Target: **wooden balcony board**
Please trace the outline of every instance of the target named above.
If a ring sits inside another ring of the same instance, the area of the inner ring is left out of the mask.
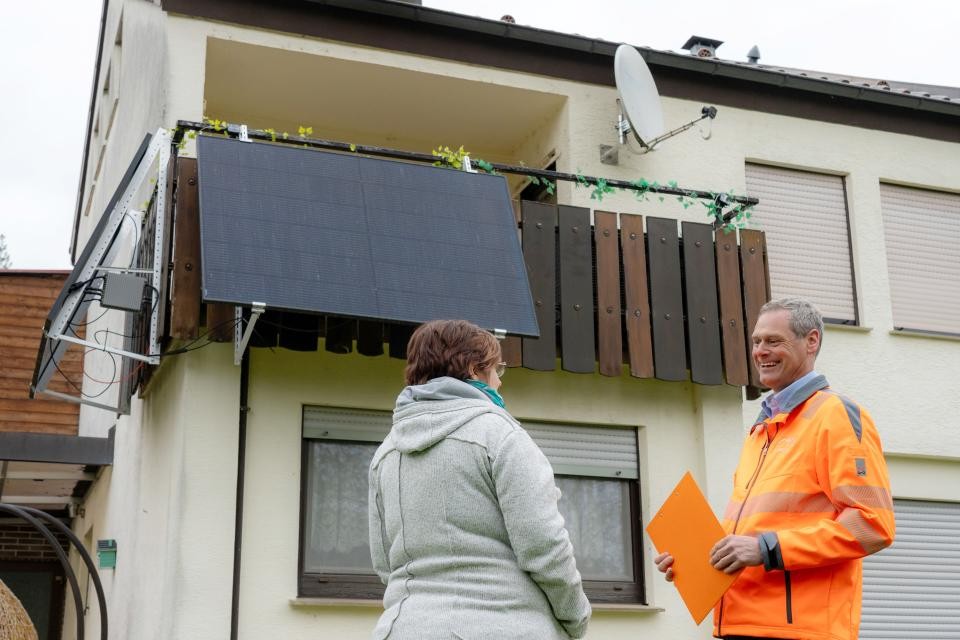
[[[647,217],[652,329],[655,373],[656,377],[662,380],[679,381],[687,379],[686,337],[683,320],[683,305],[677,220]]]
[[[561,205],[558,209],[559,247],[560,266],[559,270],[560,284],[561,357],[563,370],[579,373],[591,373],[595,371],[597,357],[594,345],[594,298],[592,232],[590,224],[590,209]]]
[[[724,373],[727,384],[741,386],[749,384],[748,362],[744,321],[739,254],[736,233],[719,230],[715,232],[715,249],[717,269],[717,282],[720,307],[720,325],[722,338]]]
[[[692,381],[700,384],[718,385],[724,382],[722,362],[715,256],[712,226],[700,223],[682,222],[684,271],[687,323],[686,327],[689,345],[690,371]]]
[[[622,324],[620,257],[617,217],[615,213],[596,211],[594,217],[597,275],[597,324],[599,369],[601,374],[607,376],[620,376],[623,363]]]
[[[557,211],[555,206],[526,201],[522,203],[523,230],[522,247],[540,334],[539,338],[522,338],[522,361],[525,368],[537,370],[554,370],[556,358],[556,243]]]

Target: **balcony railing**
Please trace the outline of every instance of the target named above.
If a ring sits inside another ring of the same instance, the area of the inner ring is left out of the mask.
[[[762,304],[770,297],[764,234],[756,230],[725,233],[705,224],[525,201],[518,205],[518,227],[541,335],[537,338],[506,338],[503,343],[504,357],[510,366],[546,371],[561,369],[572,372],[714,384],[756,387],[759,383],[748,359],[748,333]],[[234,308],[224,304],[201,304],[199,230],[196,160],[178,159],[171,297],[164,325],[167,338],[192,341],[202,335],[201,327],[213,328],[208,339],[232,340]],[[405,358],[405,347],[413,327],[389,322],[268,310],[257,323],[251,346],[313,351],[321,347],[336,353]]]

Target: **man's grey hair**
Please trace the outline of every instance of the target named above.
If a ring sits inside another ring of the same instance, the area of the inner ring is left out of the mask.
[[[797,297],[785,297],[769,301],[762,306],[759,313],[762,314],[767,312],[784,310],[790,313],[790,328],[796,336],[803,337],[814,330],[818,330],[820,337],[820,344],[822,348],[824,329],[824,324],[822,315],[816,307],[805,299]]]

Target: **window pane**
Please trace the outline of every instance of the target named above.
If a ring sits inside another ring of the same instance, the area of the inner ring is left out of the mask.
[[[634,581],[633,567],[634,563],[630,519],[630,494],[628,482],[623,480],[574,477],[557,477],[556,482],[562,493],[559,508],[563,516],[573,545],[579,570],[584,580],[613,581]]]
[[[368,503],[368,468],[378,445],[374,443],[358,443],[339,441],[312,441],[308,443],[306,503],[304,542],[304,571],[308,573],[329,573],[372,574],[373,570],[369,552],[367,507]]]

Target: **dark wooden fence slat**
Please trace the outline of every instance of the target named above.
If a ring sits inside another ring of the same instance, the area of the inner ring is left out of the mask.
[[[384,327],[382,322],[374,320],[359,320],[357,330],[357,352],[366,356],[378,356],[384,354]]]
[[[689,346],[691,381],[701,384],[718,385],[724,382],[722,365],[715,257],[712,225],[682,221],[684,273],[687,316],[687,330]]]
[[[523,201],[521,205],[523,224],[522,248],[540,333],[540,338],[523,337],[522,342],[522,363],[525,368],[537,370],[554,370],[556,357],[556,238],[557,206],[527,201]]]
[[[620,256],[616,213],[595,211],[594,220],[597,272],[597,321],[599,369],[601,374],[607,376],[621,376],[623,360],[620,283]]]
[[[227,342],[234,340],[234,330],[237,323],[235,315],[235,306],[227,303],[209,303],[205,305],[206,309],[206,325],[209,339],[214,342]]]
[[[522,355],[521,338],[517,336],[510,336],[501,340],[502,361],[506,363],[508,367],[518,367],[522,365]],[[522,235],[520,227],[521,219],[521,205],[520,200],[512,199],[511,202],[517,227],[518,238],[522,241]]]
[[[581,373],[594,373],[596,364],[594,317],[592,237],[590,223],[590,210],[586,208],[561,205],[559,209],[559,221],[561,349],[562,368],[567,371]]]
[[[410,338],[416,327],[413,325],[391,323],[387,326],[389,335],[388,340],[389,347],[388,348],[389,357],[406,360],[407,354],[407,346]]]
[[[514,368],[522,365],[522,355],[521,338],[514,336],[504,338],[501,342],[502,361],[506,363],[508,367]]]
[[[763,232],[756,230],[740,230],[741,245],[740,252],[744,292],[744,308],[746,320],[746,329],[747,335],[751,334],[759,314],[759,309],[769,300],[767,278],[767,272],[765,256],[765,238]],[[759,376],[748,355],[751,365],[749,369],[750,386],[760,387]]]
[[[174,243],[170,316],[170,334],[173,339],[190,340],[198,337],[201,310],[200,291],[201,287],[199,217],[199,207],[196,158],[179,158],[176,167],[176,182],[174,220]]]
[[[357,319],[329,315],[326,317],[325,330],[325,350],[332,353],[345,354],[350,354],[353,350],[353,340],[357,332]]]
[[[739,254],[736,233],[717,230],[715,234],[715,246],[723,355],[724,371],[727,384],[737,386],[745,386],[749,383],[747,346],[744,321]]]
[[[651,309],[655,372],[657,378],[662,380],[681,381],[687,379],[687,366],[680,268],[679,244],[677,233],[677,221],[673,219],[653,218],[647,217],[651,303]]]
[[[255,325],[249,341],[249,347],[269,348],[276,347],[278,342],[279,334],[280,312],[267,310],[259,319]]]
[[[621,215],[620,219],[625,293],[625,320],[630,371],[632,376],[643,378],[653,377],[654,373],[649,301],[645,242],[643,226],[643,217],[639,215]]]
[[[324,316],[291,312],[279,312],[277,317],[278,333],[278,347],[296,351],[309,352],[318,351],[319,327],[325,320]]]

